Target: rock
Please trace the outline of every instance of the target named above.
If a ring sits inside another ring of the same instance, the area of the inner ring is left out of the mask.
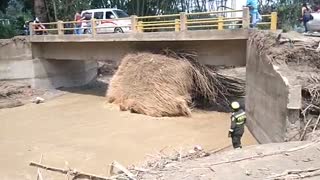
[[[36,98],[33,102],[37,104],[45,102],[44,101],[44,99],[40,97],[36,97]]]
[[[194,148],[194,151],[202,151],[203,149],[200,145],[196,145]]]
[[[251,174],[250,170],[246,170],[245,174],[248,176],[252,175]]]

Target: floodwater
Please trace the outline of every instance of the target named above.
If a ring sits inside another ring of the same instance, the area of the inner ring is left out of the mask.
[[[115,160],[125,165],[142,162],[148,154],[153,154],[166,147],[178,149],[187,149],[199,144],[205,149],[209,150],[229,146],[232,141],[226,137],[229,127],[229,114],[214,112],[194,111],[191,118],[182,117],[154,118],[142,115],[119,111],[115,105],[107,104],[105,98],[90,92],[85,92],[69,93],[42,104],[29,104],[21,107],[0,110],[0,179],[7,180],[36,179],[36,168],[28,166],[30,161],[39,162],[41,155],[43,164],[64,168],[70,167],[78,170],[101,175],[108,175],[108,165]],[[66,179],[66,177],[55,173],[41,171],[45,179]],[[243,140],[243,145],[249,145],[257,143],[250,133],[246,130]]]

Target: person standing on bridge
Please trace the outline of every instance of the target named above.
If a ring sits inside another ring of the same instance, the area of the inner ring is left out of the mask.
[[[251,27],[255,28],[256,27],[258,22],[260,22],[262,18],[261,17],[261,16],[258,11],[258,7],[259,5],[258,0],[247,0],[246,6],[249,7],[251,19]]]
[[[233,112],[231,116],[231,126],[229,130],[228,137],[231,137],[232,139],[232,144],[235,149],[238,149],[242,148],[241,141],[244,131],[244,126],[246,122],[246,116],[245,111],[240,108],[240,104],[237,102],[232,102],[231,105]]]
[[[303,3],[302,10],[301,8],[302,14],[302,18],[303,24],[305,28],[305,32],[308,32],[307,22],[313,19],[313,16],[311,15],[312,11],[310,7],[308,7],[307,3]]]
[[[33,22],[34,23],[34,27],[35,33],[36,35],[40,35],[47,34],[46,28],[40,21],[38,17],[36,17]]]
[[[75,28],[74,32],[75,30],[75,34],[80,35],[81,33],[81,20],[82,18],[79,12],[76,12],[75,16],[74,17],[74,21],[76,21],[75,26],[76,30]]]

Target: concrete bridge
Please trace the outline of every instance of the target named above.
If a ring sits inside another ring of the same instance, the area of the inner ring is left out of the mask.
[[[217,30],[174,32],[148,33],[113,34],[101,35],[97,35],[93,37],[89,35],[77,36],[57,36],[53,35],[39,36],[32,36],[29,41],[31,45],[32,54],[32,58],[37,60],[37,66],[45,68],[41,71],[47,71],[53,81],[36,81],[32,84],[36,87],[52,87],[56,88],[62,86],[74,86],[84,84],[88,82],[88,76],[92,78],[96,75],[95,66],[97,60],[110,60],[119,62],[126,54],[144,51],[158,51],[165,48],[184,50],[192,50],[197,52],[199,57],[199,61],[205,64],[214,65],[245,66],[246,58],[246,43],[248,36],[248,30],[240,29],[236,30],[225,30],[221,31]],[[73,75],[78,74],[79,77],[72,76],[72,79],[79,79],[79,81],[69,81],[70,75],[70,68],[68,65],[76,67],[83,66],[83,68],[72,68]],[[55,81],[55,76],[60,77]]]
[[[173,32],[145,33],[111,34],[97,35],[93,37],[89,35],[73,36],[75,35],[66,36],[49,35],[39,36],[17,37],[11,40],[2,40],[0,51],[0,64],[2,64],[0,71],[1,79],[14,80],[21,80],[29,82],[33,87],[50,88],[69,87],[83,85],[94,79],[97,74],[97,60],[110,60],[119,62],[127,53],[134,53],[142,51],[157,51],[164,48],[191,50],[196,51],[199,57],[199,61],[205,64],[216,65],[241,66],[245,66],[246,62],[246,45],[249,31],[246,29],[239,29],[235,30],[212,30]]]
[[[141,51],[152,51],[164,48],[181,49],[186,49],[198,51],[200,61],[206,64],[217,65],[245,65],[246,41],[248,37],[248,30],[240,29],[236,30],[225,30],[221,31],[217,30],[174,32],[144,33],[113,34],[101,35],[97,35],[94,37],[84,35],[80,36],[57,36],[53,35],[43,36],[33,36],[30,41],[34,50],[34,57],[46,59],[63,60],[111,60],[118,61],[126,54]]]

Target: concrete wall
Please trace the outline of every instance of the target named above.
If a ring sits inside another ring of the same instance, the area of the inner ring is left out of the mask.
[[[25,37],[18,37],[8,40],[0,40],[0,80],[14,81],[18,81],[27,83],[34,87],[47,88],[54,88],[65,87],[80,86],[86,84],[91,81],[96,77],[97,73],[97,61],[82,61],[58,60],[60,61],[35,58],[33,56],[33,51],[31,45]]]
[[[193,50],[197,52],[199,57],[199,61],[205,64],[216,65],[225,65],[244,66],[246,59],[246,40],[225,40],[223,41],[219,40],[217,41],[176,41],[172,42],[164,41],[136,42],[68,42],[46,43],[33,43],[34,56],[45,59],[70,60],[110,60],[119,61],[128,53],[142,51],[157,51],[164,48],[168,48],[180,50]]]
[[[26,38],[19,37],[15,37],[17,38],[0,40],[0,80],[12,80],[12,79],[21,81],[25,81],[29,83],[31,83],[30,79],[33,77],[33,62],[31,49],[31,45],[27,40]]]
[[[299,119],[299,111],[301,104],[301,87],[294,87],[290,86],[288,80],[282,76],[277,67],[271,64],[268,56],[264,54],[260,55],[256,49],[255,44],[249,45],[247,54],[246,87],[246,109],[248,120],[247,126],[252,133],[260,143],[281,142],[288,140],[296,140],[291,138],[296,134],[300,128]]]

